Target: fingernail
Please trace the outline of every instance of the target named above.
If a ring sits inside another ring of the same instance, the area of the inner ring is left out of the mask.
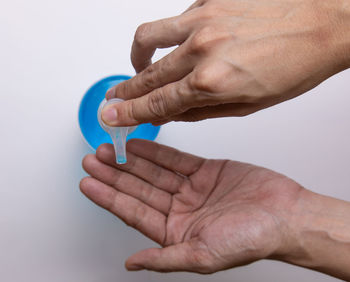
[[[115,88],[113,87],[109,89],[106,93],[106,99],[110,99],[115,97],[114,96]]]
[[[116,125],[117,121],[117,113],[116,109],[112,106],[106,106],[102,111],[102,120],[107,124],[112,125]]]

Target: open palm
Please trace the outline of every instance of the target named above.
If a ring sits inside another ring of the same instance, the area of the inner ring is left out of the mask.
[[[97,204],[107,209],[125,222],[162,246],[141,251],[128,259],[126,265],[129,270],[148,269],[158,271],[192,271],[202,273],[209,273],[249,263],[260,259],[277,257],[283,254],[288,246],[288,227],[287,223],[288,213],[294,206],[302,189],[298,184],[284,176],[269,170],[251,165],[227,160],[208,160],[148,141],[133,140],[128,143],[128,163],[124,165],[116,165],[113,145],[103,144],[97,151],[96,155],[88,155],[83,162],[84,169],[92,176],[83,179],[80,186],[83,193]]]

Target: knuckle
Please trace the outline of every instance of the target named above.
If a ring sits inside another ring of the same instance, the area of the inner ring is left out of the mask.
[[[154,191],[155,191],[154,189],[150,189],[146,186],[141,189],[141,199],[147,202],[151,202],[154,195]]]
[[[210,21],[209,22],[193,34],[189,40],[189,48],[188,46],[189,51],[187,52],[194,54],[201,54],[205,55],[209,53],[214,50],[218,46],[219,46],[224,42],[228,42],[236,39],[235,35],[231,31],[224,27],[219,23],[214,23]]]
[[[150,29],[150,23],[145,23],[141,25],[137,28],[135,35],[134,40],[137,45],[141,47],[145,46],[146,42],[146,40],[148,36]]]
[[[190,45],[190,51],[194,53],[202,53],[208,51],[212,43],[215,39],[216,30],[214,27],[210,26],[206,26],[201,29],[196,33],[193,36]]]
[[[213,268],[214,265],[213,262],[208,255],[208,254],[202,251],[197,251],[193,253],[192,258],[193,260],[195,265],[196,271],[202,274],[210,274],[216,271]]]
[[[207,0],[208,1],[203,1],[203,6],[199,10],[195,12],[195,17],[197,21],[202,23],[208,21],[209,21],[214,18],[217,17],[218,14],[214,12],[216,12],[215,6]]]
[[[116,188],[120,187],[120,185],[121,187],[124,180],[124,174],[119,171],[115,171],[115,173],[113,175],[113,180],[111,181],[111,185]]]
[[[157,80],[157,72],[154,64],[145,69],[143,72],[142,85],[147,89],[153,89],[156,84]]]
[[[223,61],[217,60],[212,60],[204,63],[195,67],[192,75],[189,81],[190,87],[198,92],[212,96],[211,94],[215,94],[219,99],[218,95],[225,93],[230,89],[231,91],[234,80],[235,71],[229,63]]]
[[[148,98],[148,107],[152,114],[157,117],[160,118],[167,116],[167,108],[168,110],[167,102],[165,98],[162,93],[153,93],[155,94],[150,94]]]
[[[135,100],[130,100],[126,102],[129,102],[128,105],[126,113],[127,118],[135,121],[139,121],[136,110],[136,105]]]
[[[145,205],[138,205],[135,210],[135,215],[134,220],[131,221],[130,224],[132,227],[136,228],[136,229],[142,225],[143,219],[145,216],[147,212],[147,209]]]
[[[216,92],[216,91],[221,81],[220,77],[218,76],[216,68],[215,68],[211,66],[206,66],[199,69],[193,73],[193,77],[191,81],[191,86],[195,89],[200,90],[198,91],[211,92],[209,93]]]

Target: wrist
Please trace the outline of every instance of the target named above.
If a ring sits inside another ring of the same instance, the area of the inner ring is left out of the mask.
[[[350,67],[350,0],[330,0],[326,1],[320,0],[307,0],[310,5],[307,9],[307,13],[306,18],[312,21],[311,27],[312,32],[309,33],[310,41],[314,48],[315,59],[321,63],[323,67],[323,75],[327,78]],[[308,33],[308,26],[303,29]]]
[[[333,41],[332,45],[334,46],[333,53],[336,63],[336,67],[341,71],[350,68],[350,6],[350,0],[337,0],[335,1],[331,0],[327,3],[331,3],[333,12],[330,18],[330,22],[332,23],[332,32],[335,36],[332,36]]]
[[[289,231],[287,242],[287,246],[284,253],[278,259],[293,264],[316,270],[343,279],[350,279],[350,271],[349,267],[350,257],[350,204],[346,202],[317,194],[304,189],[300,194],[300,197],[287,219]]]

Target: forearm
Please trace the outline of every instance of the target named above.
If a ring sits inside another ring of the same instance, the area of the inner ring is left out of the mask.
[[[290,250],[283,259],[284,261],[322,272],[345,280],[350,281],[350,203],[332,198],[313,193],[307,190],[303,190],[299,201],[289,219],[289,226],[291,227],[293,240],[293,250]]]

